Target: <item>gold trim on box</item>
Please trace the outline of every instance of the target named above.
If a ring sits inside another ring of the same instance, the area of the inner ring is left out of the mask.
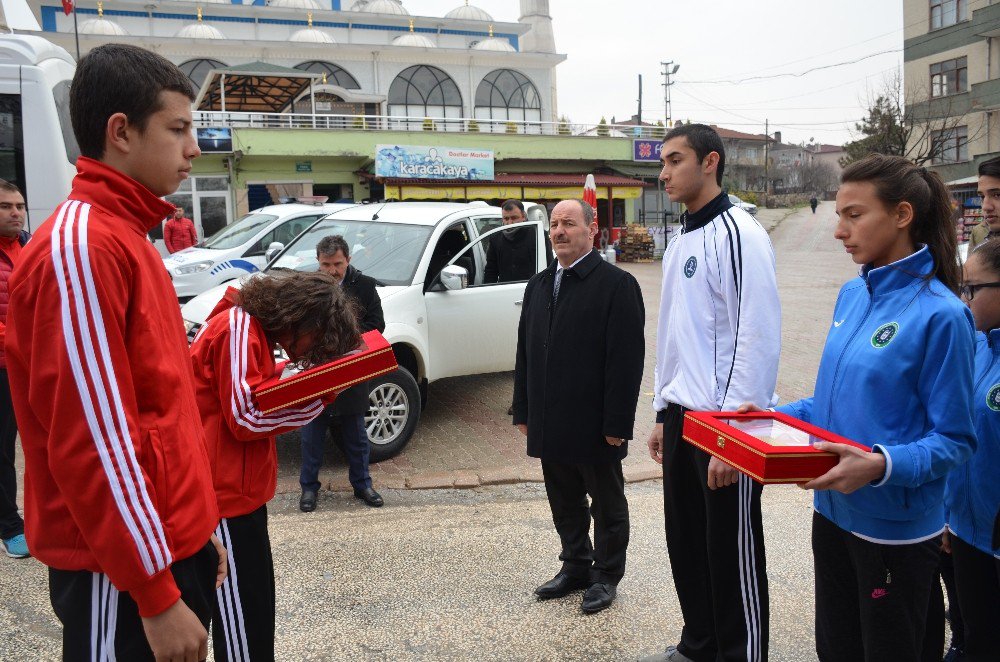
[[[385,347],[385,348],[360,355],[352,360],[329,367],[306,376],[300,374],[289,378],[280,382],[274,386],[258,391],[258,395],[262,394],[266,394],[278,389],[284,388],[288,385],[312,378],[334,370],[338,370],[346,366],[362,361],[371,359],[373,357],[392,351],[392,347]]]
[[[340,385],[328,388],[313,394],[307,395],[291,402],[286,403],[278,407],[274,407],[269,409],[261,409],[264,414],[283,409],[288,408],[308,400],[312,400],[333,391],[343,390],[359,383],[371,380],[375,377],[391,372],[397,369],[399,365],[389,368],[380,370],[376,372]],[[259,392],[262,393],[269,392],[274,388]],[[372,353],[367,356],[372,356]]]
[[[767,453],[747,444],[736,438],[721,431],[717,428],[711,426],[698,419],[691,417],[686,417],[686,420],[697,424],[710,430],[713,434],[717,435],[718,440],[717,442],[720,448],[724,447],[724,440],[728,440],[755,454],[765,458],[775,458],[790,457],[801,458],[818,455],[831,456],[835,454],[829,451],[800,452],[784,453]]]

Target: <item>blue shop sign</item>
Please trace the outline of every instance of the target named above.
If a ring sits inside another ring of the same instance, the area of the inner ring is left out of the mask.
[[[394,145],[376,145],[375,174],[380,177],[422,179],[461,180],[494,180],[494,152],[490,150],[460,148]]]
[[[633,139],[633,160],[637,162],[651,162],[656,163],[660,162],[660,153],[662,145],[662,141],[658,139]]]

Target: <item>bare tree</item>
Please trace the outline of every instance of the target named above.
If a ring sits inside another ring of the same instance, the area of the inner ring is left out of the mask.
[[[834,167],[829,163],[813,159],[806,162],[798,168],[798,187],[800,192],[804,193],[825,192],[835,186],[838,178],[838,174]]]
[[[925,89],[904,91],[902,73],[898,71],[886,78],[879,90],[869,94],[866,104],[868,115],[854,127],[855,139],[845,145],[846,156],[841,159],[841,165],[846,165],[872,153],[878,153],[903,156],[919,165],[950,160],[953,154],[985,134],[986,129],[982,121],[975,127],[969,126],[968,112],[960,110],[953,97],[945,96],[931,98]]]

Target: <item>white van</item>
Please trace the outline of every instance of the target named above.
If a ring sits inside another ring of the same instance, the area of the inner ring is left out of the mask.
[[[178,298],[182,303],[220,284],[261,270],[271,257],[317,220],[333,212],[355,206],[351,204],[306,204],[290,203],[267,206],[251,212],[238,221],[224,227],[199,245],[179,251],[164,258],[164,264],[172,280]]]

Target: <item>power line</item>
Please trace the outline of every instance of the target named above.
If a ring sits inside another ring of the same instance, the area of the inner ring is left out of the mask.
[[[738,79],[726,79],[695,81],[683,81],[687,84],[727,84],[738,85],[747,82],[769,80],[791,77],[796,78],[804,76],[814,72],[858,63],[868,59],[882,55],[894,53],[900,53],[904,49],[899,48],[881,51],[850,60],[814,67],[801,72],[792,72],[760,76],[754,76]]]

